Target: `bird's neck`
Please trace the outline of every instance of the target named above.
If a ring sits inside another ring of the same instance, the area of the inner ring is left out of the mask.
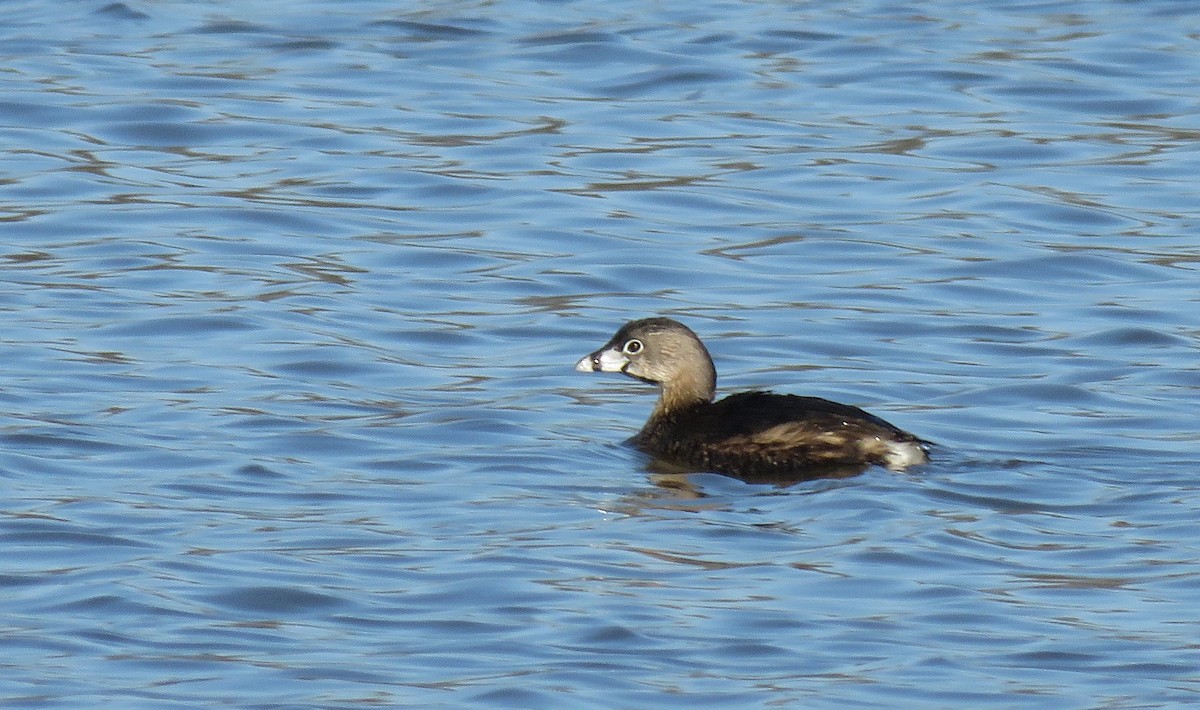
[[[675,412],[701,404],[713,402],[715,394],[715,372],[710,364],[707,369],[699,368],[695,371],[680,374],[670,382],[662,384],[659,398],[651,417],[665,417]]]

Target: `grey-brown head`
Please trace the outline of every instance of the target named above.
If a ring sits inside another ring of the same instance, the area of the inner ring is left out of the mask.
[[[660,412],[697,401],[711,402],[715,393],[716,373],[708,351],[693,331],[677,321],[666,318],[648,318],[627,323],[600,349],[581,359],[576,365],[576,370],[586,372],[619,372],[644,381],[661,385],[662,395],[656,410]]]

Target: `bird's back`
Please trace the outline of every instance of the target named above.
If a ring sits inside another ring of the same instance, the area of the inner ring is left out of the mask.
[[[652,455],[702,469],[732,473],[747,478],[810,477],[828,475],[829,469],[857,469],[875,463],[899,470],[927,460],[923,441],[882,419],[856,407],[814,397],[756,392],[739,393],[713,403],[704,403],[652,418],[632,442]]]

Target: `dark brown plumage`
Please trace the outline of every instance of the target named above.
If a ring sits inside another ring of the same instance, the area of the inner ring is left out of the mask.
[[[709,470],[749,479],[792,480],[859,471],[874,463],[899,471],[928,460],[926,442],[861,409],[819,398],[758,392],[737,393],[714,403],[716,374],[709,352],[693,331],[669,318],[650,318],[631,322],[622,327],[604,347],[578,361],[576,370],[618,372],[660,386],[660,398],[643,428],[630,440],[639,449],[671,463],[698,470]]]

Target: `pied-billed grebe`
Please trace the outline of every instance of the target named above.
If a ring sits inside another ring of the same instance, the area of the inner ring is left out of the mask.
[[[709,352],[693,331],[671,318],[650,318],[628,322],[600,349],[578,361],[575,369],[586,372],[618,372],[660,386],[660,397],[646,424],[630,443],[649,454],[675,464],[748,478],[807,478],[835,470],[843,472],[876,463],[897,471],[928,461],[926,442],[859,408],[819,398],[758,392],[738,393],[714,403],[716,373]]]

